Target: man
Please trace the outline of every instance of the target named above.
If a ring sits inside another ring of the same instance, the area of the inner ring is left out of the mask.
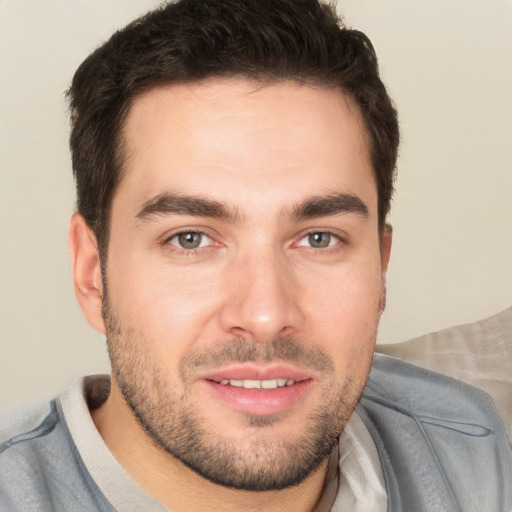
[[[373,358],[377,324],[385,303],[385,276],[391,248],[391,229],[385,224],[390,203],[399,136],[395,110],[379,77],[374,51],[366,35],[340,27],[332,9],[313,0],[184,0],[158,9],[120,31],[85,60],[75,75],[69,94],[72,119],[71,147],[78,200],[69,235],[76,294],[88,322],[107,337],[113,375],[82,379],[49,406],[16,420],[0,449],[0,502],[2,510],[277,510],[281,511],[376,510],[510,510],[512,496],[507,484],[512,475],[512,454],[497,413],[485,396],[469,386],[383,356]]]

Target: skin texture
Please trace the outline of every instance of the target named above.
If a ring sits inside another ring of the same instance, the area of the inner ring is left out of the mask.
[[[338,91],[289,83],[262,86],[240,79],[229,79],[155,89],[135,100],[125,124],[125,174],[113,198],[110,239],[104,288],[94,237],[80,216],[74,215],[69,232],[77,296],[90,324],[107,335],[113,370],[111,395],[103,406],[93,412],[93,418],[106,443],[123,466],[141,486],[172,510],[311,510],[322,490],[328,454],[349,418],[366,382],[374,347],[378,321],[385,301],[385,277],[391,242],[391,233],[378,234],[377,191],[364,131],[357,109]],[[226,398],[221,378],[270,378],[295,376],[296,384],[277,393],[243,392]]]

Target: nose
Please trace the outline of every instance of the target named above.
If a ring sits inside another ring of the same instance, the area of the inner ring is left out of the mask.
[[[285,255],[273,250],[253,252],[250,256],[231,263],[227,271],[228,275],[226,280],[225,295],[220,315],[220,319],[223,330],[233,336],[246,338],[258,343],[270,343],[276,336],[291,335],[300,330],[304,317],[300,304],[300,290],[292,269]]]

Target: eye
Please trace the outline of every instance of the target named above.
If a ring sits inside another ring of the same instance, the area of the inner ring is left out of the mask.
[[[328,232],[313,232],[306,235],[299,241],[298,246],[307,246],[311,247],[315,249],[322,249],[334,246],[340,241],[340,238],[332,233]]]
[[[211,238],[204,233],[200,232],[190,231],[181,232],[174,235],[168,239],[169,243],[181,249],[188,250],[192,250],[204,247],[210,245],[212,242]]]

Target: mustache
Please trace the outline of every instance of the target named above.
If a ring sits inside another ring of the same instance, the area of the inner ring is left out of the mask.
[[[262,344],[243,338],[235,338],[218,347],[212,348],[204,348],[188,353],[182,360],[180,365],[182,377],[203,367],[207,368],[221,366],[234,363],[260,362],[264,363],[277,362],[286,362],[305,367],[324,373],[334,373],[335,367],[331,357],[320,348],[308,346],[298,339],[292,336],[275,337],[270,343]]]

